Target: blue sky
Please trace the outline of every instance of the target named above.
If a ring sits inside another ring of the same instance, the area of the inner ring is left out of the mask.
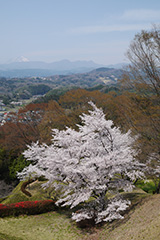
[[[129,45],[135,34],[143,29],[150,29],[154,23],[156,24],[160,23],[160,0],[136,0],[132,1],[126,0],[42,0],[0,0],[0,63],[5,63],[20,56],[25,56],[31,61],[39,61],[52,62],[64,59],[68,59],[72,61],[79,60],[92,60],[97,63],[106,64],[113,64],[127,61],[125,53]]]

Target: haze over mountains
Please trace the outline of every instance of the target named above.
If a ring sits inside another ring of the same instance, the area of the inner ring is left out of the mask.
[[[55,62],[49,63],[44,62],[40,61],[30,61],[25,57],[22,56],[17,58],[9,63],[5,64],[0,64],[0,77],[10,77],[8,78],[17,77],[33,77],[31,76],[43,77],[58,74],[66,74],[81,73],[90,71],[97,68],[104,67],[117,68],[121,68],[124,64],[111,65],[107,66],[100,64],[98,64],[92,61],[75,61],[63,60]]]

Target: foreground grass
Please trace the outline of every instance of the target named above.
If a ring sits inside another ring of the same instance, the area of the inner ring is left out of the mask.
[[[12,217],[0,218],[0,240],[83,240],[147,240],[156,240],[160,239],[160,195],[149,195],[142,190],[137,188],[133,192],[123,194],[127,199],[131,200],[132,204],[131,210],[126,214],[124,219],[115,221],[111,223],[107,223],[102,226],[97,226],[89,229],[80,229],[71,219],[71,210],[63,210],[56,212],[54,211],[38,215],[28,216],[25,215],[17,217]],[[20,191],[22,182],[14,189],[10,196],[3,201],[3,203],[10,203],[29,200],[40,200],[48,198],[48,193],[43,190],[40,182],[33,182],[28,188],[32,195],[31,199]]]
[[[8,236],[10,235],[0,233],[0,240],[23,240],[20,238],[14,237]]]
[[[126,214],[124,220],[118,220],[111,223],[89,229],[82,229],[78,228],[76,224],[70,220],[70,211],[63,211],[55,212],[55,211],[43,214],[31,216],[25,216],[1,218],[0,221],[0,240],[73,240],[123,240],[156,240],[160,239],[160,195],[154,195],[152,196],[148,195],[148,197],[142,200],[142,202],[134,207],[130,212]]]
[[[42,214],[38,215],[30,216],[8,217],[3,219],[0,219],[0,234],[4,234],[4,236],[6,235],[9,237],[11,237],[7,239],[24,240],[54,240],[81,239],[80,237],[81,233],[79,229],[77,228],[75,224],[70,221],[69,217],[64,214],[64,213],[51,212],[49,213]]]
[[[0,219],[0,240],[73,240],[122,240],[156,240],[160,239],[160,195],[153,195],[143,199],[141,203],[137,205],[127,214],[123,220],[118,220],[111,223],[89,229],[81,229],[77,227],[75,223],[70,220],[70,212],[66,211],[52,212],[38,215],[30,216],[9,217]]]

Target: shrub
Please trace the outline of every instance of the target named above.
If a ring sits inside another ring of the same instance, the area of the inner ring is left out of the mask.
[[[10,215],[9,214],[9,207],[5,205],[1,204],[0,205],[0,216],[2,217]]]
[[[138,180],[136,184],[136,187],[140,188],[144,191],[148,193],[151,193],[152,194],[156,192],[156,188],[155,183],[151,180],[146,181],[142,180]]]
[[[41,201],[27,201],[10,204],[6,205],[0,204],[0,217],[3,217],[11,215],[16,216],[21,215],[19,214],[23,214],[32,215],[42,213],[54,210],[57,208],[54,201],[50,200],[45,200]]]

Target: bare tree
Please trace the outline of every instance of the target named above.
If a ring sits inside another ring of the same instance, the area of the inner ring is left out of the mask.
[[[129,66],[129,70],[130,74],[127,79],[128,83],[130,83],[130,86],[135,87],[136,89],[141,86],[149,88],[152,92],[158,96],[160,96],[160,27],[156,26],[155,26],[149,31],[142,30],[140,33],[136,34],[126,54],[131,63]]]
[[[156,26],[154,25],[152,29],[148,31],[144,30],[137,34],[135,36],[129,47],[127,52],[127,56],[130,61],[130,64],[121,81],[121,83],[124,89],[132,89],[132,93],[127,94],[129,100],[124,103],[122,101],[122,111],[124,111],[123,115],[126,116],[126,122],[130,128],[139,134],[139,139],[138,144],[142,151],[141,158],[142,156],[143,161],[152,160],[152,164],[150,166],[154,164],[157,168],[160,164],[160,26]],[[154,174],[154,170],[150,172]]]

